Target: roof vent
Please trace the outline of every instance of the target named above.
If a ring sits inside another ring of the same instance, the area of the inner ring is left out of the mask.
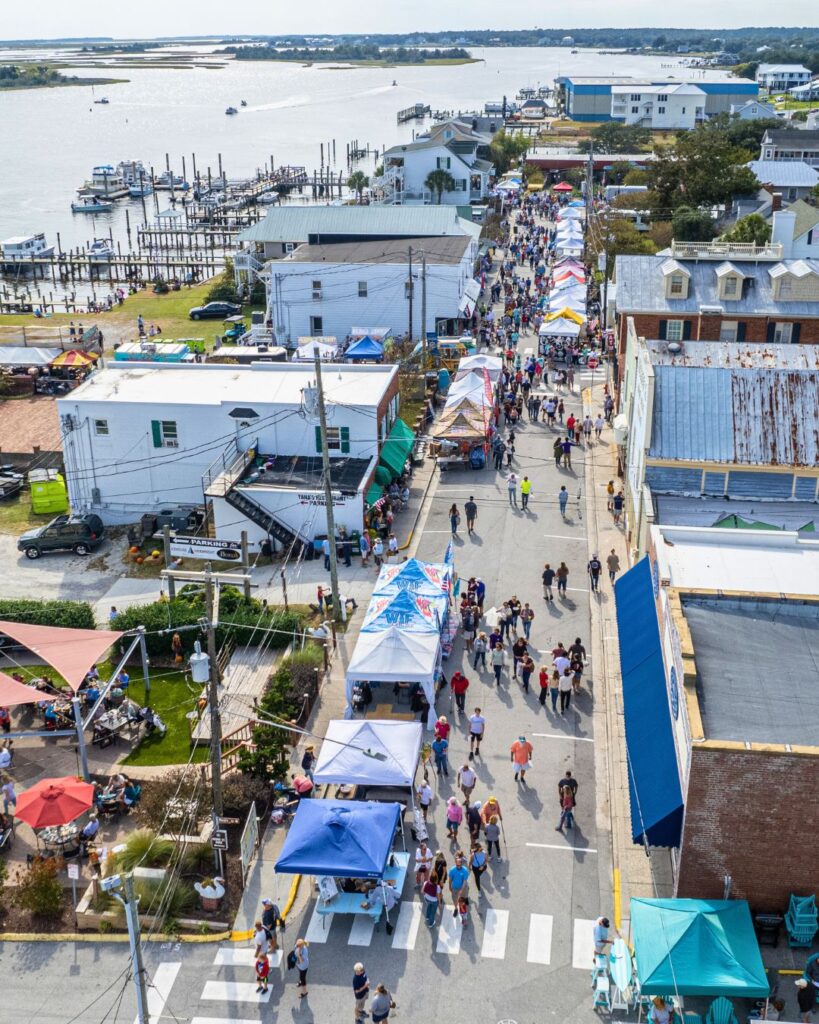
[[[667,347],[667,351],[673,354],[679,354],[682,350],[682,345],[678,342],[673,341],[668,343]]]

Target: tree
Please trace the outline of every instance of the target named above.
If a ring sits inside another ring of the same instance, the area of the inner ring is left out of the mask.
[[[369,177],[360,170],[356,170],[349,175],[346,183],[348,188],[356,194],[358,203],[361,203],[364,190],[369,186]]]
[[[626,174],[623,180],[623,184],[629,186],[636,186],[647,185],[648,179],[648,171],[644,168],[632,167]]]
[[[529,148],[530,141],[520,133],[510,134],[502,129],[493,135],[490,145],[490,158],[493,164],[497,177],[509,171],[510,167],[524,156]]]
[[[658,251],[669,247],[673,241],[674,235],[671,221],[656,221],[651,224],[649,231],[649,236]]]
[[[443,193],[454,191],[456,183],[454,178],[449,171],[441,168],[430,171],[425,181],[425,187],[431,192],[437,193],[437,203],[441,204]]]
[[[617,121],[609,121],[596,126],[591,132],[589,140],[581,140],[578,144],[578,149],[586,153],[593,146],[595,152],[603,154],[630,153],[641,152],[649,146],[652,138],[651,133],[648,129],[623,124]]]
[[[760,246],[767,244],[771,237],[771,227],[760,214],[754,213],[738,220],[730,230],[720,236],[720,240],[741,243],[748,243]]]
[[[631,220],[626,217],[612,214],[604,218],[599,218],[588,236],[588,247],[592,255],[591,263],[596,267],[599,254],[605,253],[608,278],[613,276],[616,256],[625,254],[652,255],[657,251],[657,247],[647,233],[639,231]]]
[[[622,184],[631,169],[631,164],[627,161],[618,160],[612,162],[609,173],[609,184]]]
[[[673,236],[675,240],[693,242],[710,241],[714,236],[715,232],[712,219],[708,214],[696,209],[686,206],[681,206],[675,210],[672,221]]]
[[[759,151],[762,139],[766,131],[770,129],[782,129],[782,122],[778,119],[744,120],[740,118],[734,118],[726,127],[727,136],[733,144],[746,150],[749,154],[749,159],[756,159],[759,155]]]

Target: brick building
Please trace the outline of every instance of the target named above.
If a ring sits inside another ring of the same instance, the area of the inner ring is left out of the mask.
[[[677,897],[722,898],[726,890],[760,910],[785,910],[790,892],[813,893],[819,875],[812,831],[799,823],[811,820],[819,761],[819,693],[815,685],[815,664],[819,654],[819,598],[816,594],[819,550],[798,534],[653,526],[648,555],[617,581],[616,590],[633,836],[635,842],[670,848]]]

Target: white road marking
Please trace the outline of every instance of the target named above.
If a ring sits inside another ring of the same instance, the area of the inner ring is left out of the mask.
[[[459,952],[463,929],[460,916],[454,917],[450,906],[445,904],[442,910],[442,917],[439,929],[436,952],[441,953],[455,954]]]
[[[351,928],[348,940],[348,945],[361,946],[368,946],[371,944],[375,923],[373,919],[368,915],[356,915]]]
[[[551,947],[553,927],[553,915],[531,914],[528,940],[527,957],[527,962],[549,965],[551,956]]]
[[[176,978],[182,966],[181,962],[162,962],[157,966],[152,975],[148,976],[147,1003],[147,1008],[150,1024],[158,1024]],[[139,1020],[135,1020],[135,1024],[139,1024]]]
[[[596,924],[596,920],[579,919],[574,919],[572,962],[574,968],[591,970],[594,958],[594,944],[593,933]]]
[[[206,982],[200,999],[227,1002],[268,1003],[272,994],[272,987],[265,993],[256,992],[257,982],[230,982],[210,980]]]
[[[311,943],[326,943],[328,939],[334,915],[330,914],[322,915],[318,913],[318,903],[317,903],[304,937]]]
[[[409,950],[414,949],[423,911],[420,903],[416,901],[406,901],[401,903],[400,909],[393,936],[392,948]]]
[[[255,947],[224,947],[217,950],[214,966],[234,966],[253,967],[255,963]],[[268,956],[271,968],[280,966],[283,951],[278,950]]]
[[[592,848],[574,847],[566,845],[537,843],[528,843],[524,844],[528,847],[561,850],[568,850],[576,852],[595,854],[598,852],[596,848]]]
[[[594,742],[593,738],[575,736],[563,734],[554,734],[532,733],[534,737],[542,738],[559,739]]]
[[[550,539],[557,539],[574,541],[581,542],[585,543],[586,539],[584,536],[564,535],[556,535],[544,534],[543,536]]]
[[[193,1017],[190,1024],[259,1024],[259,1020],[254,1020],[230,1018]]]
[[[481,950],[481,957],[503,959],[505,955],[506,944],[509,920],[509,912],[505,910],[488,909],[485,916],[483,940]]]

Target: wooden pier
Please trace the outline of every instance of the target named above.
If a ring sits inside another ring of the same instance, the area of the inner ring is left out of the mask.
[[[397,122],[400,124],[416,119],[421,119],[427,116],[431,115],[431,106],[419,102],[410,107],[397,111]]]

